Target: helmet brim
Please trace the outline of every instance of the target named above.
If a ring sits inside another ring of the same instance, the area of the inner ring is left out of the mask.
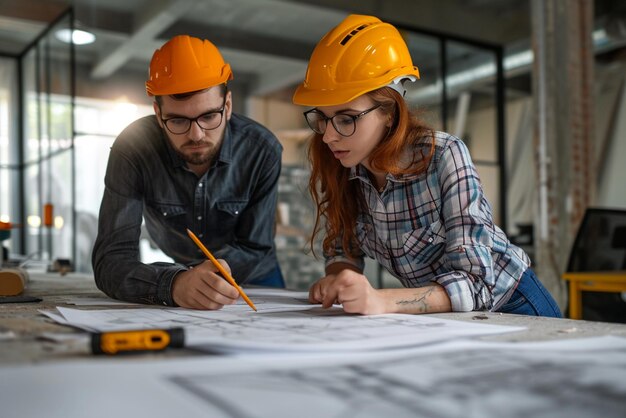
[[[330,90],[315,90],[307,89],[302,83],[296,90],[292,99],[293,103],[297,105],[317,107],[318,106],[332,106],[347,103],[372,90],[365,90],[361,87],[352,89]]]

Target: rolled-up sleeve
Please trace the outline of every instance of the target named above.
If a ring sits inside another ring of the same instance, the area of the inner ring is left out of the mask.
[[[183,265],[163,262],[150,264],[141,263],[139,255],[139,239],[142,221],[143,203],[140,190],[142,181],[138,170],[125,156],[114,147],[111,152],[105,178],[105,189],[99,215],[98,234],[92,254],[92,261],[96,283],[99,289],[111,297],[132,302],[175,306],[171,294],[171,288],[174,277],[177,273],[188,269]]]
[[[326,252],[324,253],[325,263],[325,267],[329,266],[336,263],[343,263],[348,264],[353,266],[360,271],[363,272],[365,267],[364,256],[363,251],[358,251],[359,255],[355,258],[349,256],[343,251],[343,247],[342,247],[339,239],[335,243],[334,252],[330,253]]]
[[[494,271],[494,261],[492,253],[494,228],[489,205],[485,199],[478,174],[465,145],[460,140],[452,140],[443,152],[437,172],[441,190],[442,218],[445,225],[446,243],[445,253],[448,265],[448,272],[436,276],[434,280],[445,288],[449,296],[454,311],[491,310],[507,292],[511,285],[509,276],[503,274],[497,280]]]

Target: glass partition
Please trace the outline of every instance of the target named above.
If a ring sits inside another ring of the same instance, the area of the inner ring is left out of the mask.
[[[68,13],[48,28],[32,46],[21,57],[23,110],[22,115],[22,149],[24,173],[23,181],[24,217],[24,234],[23,253],[29,257],[50,260],[61,258],[73,259],[75,250],[73,237],[74,221],[73,140],[73,45],[59,41],[55,35],[58,30],[72,28],[72,14]]]
[[[16,59],[9,57],[0,57],[0,221],[17,224],[21,222],[19,206],[19,195],[12,185],[17,183],[20,172],[18,153],[17,124],[18,112],[14,111],[18,108],[18,63]],[[19,234],[12,233],[12,239],[7,239],[0,242],[8,251],[13,251],[15,241]]]
[[[441,100],[443,92],[442,67],[442,52],[441,43],[438,39],[431,36],[422,35],[407,31],[402,31],[414,64],[418,67],[420,74],[420,79],[414,83],[406,83],[407,91],[405,98],[411,107],[419,109],[420,116],[434,128],[438,130],[444,130],[444,126],[443,119],[444,111]]]
[[[505,142],[504,133],[504,100],[501,64],[501,47],[446,36],[442,34],[422,33],[418,30],[403,28],[402,33],[406,41],[414,63],[420,69],[420,81],[412,84],[405,97],[411,105],[421,110],[421,115],[434,129],[443,130],[460,138],[466,143],[480,176],[486,196],[492,206],[494,221],[506,231],[508,228],[506,216],[506,194],[504,181],[506,172],[503,159]]]
[[[152,106],[138,105],[132,103],[90,99],[78,97],[75,105],[76,123],[76,134],[74,143],[75,163],[75,176],[76,198],[75,203],[76,229],[76,270],[86,272],[91,272],[91,251],[97,235],[99,210],[104,190],[104,181],[110,148],[118,134],[129,124],[136,119],[153,113]],[[146,262],[155,260],[148,260],[148,253],[152,252],[147,240],[142,239],[140,243],[142,260]],[[164,255],[158,261],[166,260]]]

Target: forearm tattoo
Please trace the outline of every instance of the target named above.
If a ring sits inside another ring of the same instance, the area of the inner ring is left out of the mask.
[[[410,306],[418,309],[416,310],[422,313],[429,312],[430,305],[428,304],[427,300],[430,295],[432,295],[435,289],[433,287],[429,287],[425,292],[421,294],[417,294],[413,299],[402,299],[396,301],[396,305],[405,306]]]

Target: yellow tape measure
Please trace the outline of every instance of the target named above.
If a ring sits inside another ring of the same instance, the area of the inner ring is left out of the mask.
[[[184,347],[184,332],[183,328],[174,328],[166,330],[159,329],[111,332],[92,334],[91,343],[93,354],[117,354],[121,352],[146,351],[158,351],[166,349],[168,347],[175,347],[179,348]]]

